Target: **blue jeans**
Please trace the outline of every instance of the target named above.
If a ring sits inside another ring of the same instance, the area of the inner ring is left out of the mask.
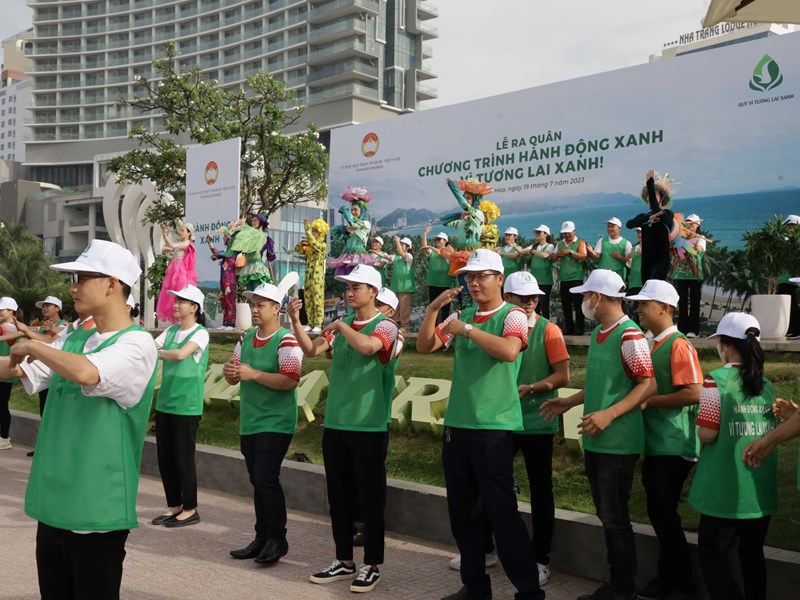
[[[597,514],[602,523],[607,549],[607,560],[610,570],[610,585],[614,591],[621,594],[630,595],[635,593],[636,557],[635,540],[629,514],[629,502],[634,470],[638,455],[601,454],[589,451],[584,451],[585,468]]]

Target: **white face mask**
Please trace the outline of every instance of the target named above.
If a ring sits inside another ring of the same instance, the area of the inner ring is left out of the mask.
[[[725,353],[723,347],[720,343],[717,343],[716,348],[720,359],[723,363],[727,363],[725,356]]]
[[[595,320],[595,317],[597,306],[596,304],[593,308],[589,306],[591,302],[591,297],[583,300],[581,307],[582,312],[585,318],[591,320]]]

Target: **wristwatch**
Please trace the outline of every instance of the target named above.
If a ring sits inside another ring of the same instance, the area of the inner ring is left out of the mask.
[[[474,328],[475,327],[471,324],[465,324],[462,331],[463,335],[468,338],[469,336],[470,330],[471,332]]]

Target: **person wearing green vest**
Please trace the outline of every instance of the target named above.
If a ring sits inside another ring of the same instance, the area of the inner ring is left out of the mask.
[[[174,297],[173,314],[178,323],[163,331],[156,340],[160,358],[163,362],[161,386],[157,396],[155,419],[158,463],[167,502],[167,511],[153,519],[150,523],[171,528],[192,525],[201,522],[197,507],[197,482],[195,460],[196,434],[203,413],[204,401],[204,387],[208,356],[209,335],[205,326],[205,317],[203,313],[204,293],[195,286],[190,284],[177,291],[167,291]]]
[[[350,587],[351,592],[370,592],[380,581],[379,565],[384,561],[384,539],[385,449],[387,430],[387,416],[391,399],[387,397],[385,371],[392,359],[398,333],[397,325],[376,308],[376,298],[382,286],[380,274],[373,267],[359,264],[348,274],[335,277],[347,285],[347,301],[356,313],[328,325],[320,336],[312,340],[302,330],[299,319],[300,300],[292,299],[287,309],[299,344],[307,358],[331,351],[332,357],[322,445],[332,529],[336,550],[335,560],[326,568],[311,575],[309,579],[312,583],[325,584],[345,579],[352,580]],[[364,513],[364,565],[357,569],[353,559],[353,539],[352,488],[354,484],[358,492],[358,501]]]
[[[631,248],[626,257],[628,264],[628,291],[632,294],[638,293],[641,289],[643,285],[642,277],[641,264],[642,256],[641,251],[642,231],[641,227],[636,227],[637,242]]]
[[[48,344],[23,339],[12,347],[10,359],[0,359],[0,378],[17,375],[30,395],[49,386],[48,402],[40,426],[25,499],[25,513],[38,521],[36,556],[41,598],[119,598],[126,539],[130,529],[137,527],[136,503],[141,456],[155,383],[157,352],[152,335],[132,323],[124,304],[132,286],[138,282],[141,272],[138,261],[128,250],[112,242],[94,239],[74,262],[51,265],[54,270],[72,273],[71,292],[77,312],[93,315],[97,329],[75,331]]]
[[[16,301],[10,297],[1,297],[0,302],[0,348],[0,357],[9,357],[11,347],[20,336],[15,316],[19,308]],[[19,380],[15,377],[8,377],[0,381],[0,450],[11,449],[10,432],[11,417],[9,403],[13,384]]]
[[[657,577],[637,592],[640,599],[658,599],[668,597],[689,597],[695,594],[689,550],[678,509],[685,482],[697,461],[699,445],[695,429],[695,423],[702,384],[702,371],[696,350],[673,323],[679,296],[675,288],[665,280],[649,279],[639,293],[626,298],[635,303],[642,327],[653,334],[652,360],[658,392],[647,401],[643,412],[645,439],[645,456],[642,467],[642,482],[646,492],[648,516],[659,542],[659,558],[657,564]]]
[[[577,238],[575,224],[571,221],[564,221],[561,230],[562,239],[558,241],[555,250],[551,255],[551,260],[559,267],[560,296],[564,320],[564,324],[561,328],[565,335],[584,335],[584,316],[581,310],[580,297],[570,292],[573,288],[581,285],[584,280],[585,261],[588,255],[587,245],[584,241]]]
[[[495,249],[502,258],[504,269],[504,274],[506,277],[511,274],[520,271],[522,267],[521,261],[524,250],[516,244],[519,233],[515,227],[508,227],[504,232],[504,245]]]
[[[771,516],[775,513],[777,501],[777,456],[773,452],[761,460],[759,469],[742,460],[750,443],[773,431],[776,421],[771,407],[775,399],[773,386],[764,376],[764,352],[760,345],[760,324],[752,315],[731,312],[722,317],[713,336],[717,338],[717,351],[725,366],[711,372],[704,381],[697,420],[698,436],[703,446],[688,501],[700,514],[698,533],[698,550],[701,569],[710,600],[725,600],[733,598],[766,599],[767,575],[763,547]]]
[[[613,217],[604,222],[606,223],[608,236],[600,238],[594,247],[587,246],[588,254],[598,261],[597,268],[610,270],[618,274],[624,279],[626,279],[626,270],[627,256],[630,252],[632,248],[631,243],[620,235],[621,225],[621,221],[617,217]]]
[[[574,294],[583,294],[582,310],[588,319],[600,321],[591,336],[584,389],[570,397],[551,399],[542,406],[543,415],[549,418],[562,414],[574,406],[585,404],[579,432],[583,437],[585,468],[597,514],[603,526],[608,553],[611,580],[590,594],[580,596],[578,600],[619,600],[636,598],[636,555],[635,540],[629,514],[629,502],[636,461],[645,448],[644,429],[641,407],[656,391],[654,372],[647,343],[641,331],[625,314],[621,304],[626,288],[619,274],[603,269],[595,269],[583,285],[572,289]]]
[[[381,274],[382,280],[386,280],[386,267],[391,261],[391,255],[383,251],[384,241],[382,237],[377,235],[372,238],[369,253],[375,255],[379,259],[376,264],[372,266]]]
[[[536,313],[548,319],[550,318],[550,294],[554,284],[552,255],[555,250],[548,225],[542,224],[534,229],[535,236],[535,243],[523,250],[524,254],[531,255],[530,264],[530,272],[535,278],[542,293],[536,306]]]
[[[407,236],[401,239],[397,236],[394,237],[397,254],[391,255],[392,263],[391,283],[389,287],[398,296],[397,323],[400,330],[407,331],[410,323],[411,297],[415,290],[415,282],[413,265],[412,242]]]
[[[428,256],[428,261],[426,273],[426,283],[429,293],[429,303],[433,302],[441,293],[455,286],[456,282],[455,278],[449,275],[450,262],[442,256],[442,251],[446,249],[451,250],[447,233],[440,232],[433,238],[434,246],[428,246],[427,236],[433,227],[428,226],[423,233],[421,250]],[[437,318],[437,324],[446,319],[450,313],[450,305],[446,305],[441,309]]]
[[[680,297],[680,301],[678,309],[678,329],[688,337],[693,338],[698,336],[700,332],[700,306],[704,274],[703,260],[706,250],[706,240],[699,233],[699,225],[703,220],[696,214],[691,214],[683,220],[686,230],[682,244],[687,248],[682,248],[677,254],[671,274],[672,281]]]
[[[230,385],[240,384],[239,421],[240,447],[254,491],[255,525],[255,539],[245,547],[228,552],[232,558],[241,560],[254,559],[256,564],[269,565],[277,562],[289,551],[286,536],[287,517],[284,493],[280,481],[281,465],[296,430],[297,414],[297,386],[301,377],[302,353],[295,337],[280,325],[278,318],[284,294],[272,283],[263,283],[254,290],[242,294],[251,301],[253,322],[257,326],[244,334],[236,345],[230,360],[223,367],[223,376]]]
[[[773,407],[773,411],[781,424],[766,435],[750,443],[745,449],[742,456],[742,460],[752,467],[758,468],[778,444],[800,436],[800,411],[797,404],[793,401],[777,398]],[[798,461],[797,487],[800,491],[800,459]]]
[[[417,339],[417,350],[426,354],[454,345],[454,363],[451,392],[446,411],[442,456],[451,529],[460,551],[461,590],[444,598],[448,600],[487,599],[492,597],[490,577],[486,574],[486,535],[489,528],[493,531],[500,560],[520,599],[542,599],[535,557],[526,528],[517,507],[513,486],[513,434],[523,429],[523,418],[517,382],[522,356],[527,344],[528,322],[524,311],[503,300],[502,293],[504,267],[500,256],[492,250],[476,249],[470,256],[467,263],[457,274],[464,275],[474,306],[451,315],[447,320],[436,326],[436,312],[461,292],[460,287],[446,291],[428,307]]]

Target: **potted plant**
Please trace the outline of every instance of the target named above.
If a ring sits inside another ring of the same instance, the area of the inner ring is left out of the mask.
[[[795,225],[785,223],[779,215],[774,220],[766,221],[762,228],[752,231],[746,231],[743,238],[746,243],[746,255],[751,265],[756,266],[766,274],[766,295],[756,294],[752,296],[752,312],[761,325],[762,338],[784,338],[788,329],[791,306],[791,295],[776,294],[779,278],[787,273],[791,276],[800,275],[800,233]]]

